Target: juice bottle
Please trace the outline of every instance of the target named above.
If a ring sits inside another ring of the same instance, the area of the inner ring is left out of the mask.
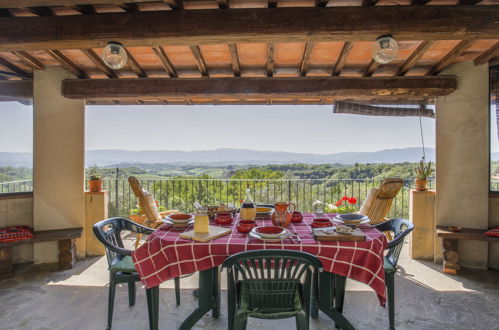
[[[250,189],[246,189],[246,196],[241,205],[240,210],[240,219],[243,220],[255,220],[256,216],[256,205],[253,201],[250,195]]]

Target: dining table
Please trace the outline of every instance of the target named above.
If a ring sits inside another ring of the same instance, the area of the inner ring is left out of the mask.
[[[179,237],[182,232],[192,230],[192,224],[181,231],[168,224],[164,224],[152,233],[140,247],[133,252],[132,257],[137,271],[147,291],[150,329],[158,329],[159,285],[167,280],[194,273],[199,271],[198,307],[181,323],[179,330],[191,329],[202,316],[211,311],[213,317],[217,318],[220,313],[220,266],[228,256],[244,251],[264,249],[280,249],[304,251],[316,256],[322,263],[324,269],[319,275],[319,290],[313,291],[311,317],[317,318],[319,309],[334,321],[336,326],[345,329],[353,329],[351,323],[343,316],[342,311],[346,278],[352,279],[366,284],[373,289],[378,298],[380,304],[384,306],[386,302],[386,291],[384,273],[384,253],[387,243],[386,235],[367,223],[358,227],[365,235],[365,241],[317,241],[313,235],[312,224],[315,216],[311,213],[304,213],[302,222],[292,223],[287,227],[293,235],[281,241],[267,241],[254,238],[237,230],[238,215],[236,215],[233,223],[222,227],[231,228],[231,233],[207,242],[201,242]],[[257,226],[271,226],[273,222],[269,219],[257,219]],[[329,219],[334,219],[335,214],[328,214]]]

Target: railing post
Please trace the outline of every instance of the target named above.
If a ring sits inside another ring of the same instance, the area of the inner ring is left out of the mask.
[[[119,197],[118,199],[119,193],[119,188],[118,184],[119,174],[119,169],[117,166],[116,170],[115,185],[115,216],[118,216],[119,214]]]
[[[291,202],[291,180],[288,180],[288,202]]]

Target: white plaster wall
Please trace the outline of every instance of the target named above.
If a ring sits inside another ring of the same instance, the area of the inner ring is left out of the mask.
[[[34,188],[34,230],[44,230],[83,227],[85,222],[84,189],[84,114],[85,108],[84,101],[64,98],[61,94],[61,85],[62,79],[75,78],[62,68],[50,67],[43,71],[34,71],[34,100],[33,104],[34,124],[33,164]],[[58,262],[58,251],[57,242],[35,243],[34,263]],[[79,257],[84,257],[84,239],[79,239],[77,243],[77,252]]]
[[[25,196],[16,197],[0,198],[0,227],[17,226],[28,226],[33,228],[33,200],[32,196],[23,195]],[[14,246],[12,250],[14,263],[24,263],[33,261],[33,244],[23,244],[25,245]]]
[[[443,71],[442,75],[458,75],[458,90],[447,96],[438,98],[436,116],[436,178],[437,182],[436,209],[436,225],[457,226],[482,229],[488,228],[489,218],[489,198],[488,194],[489,162],[489,120],[488,65],[475,66],[472,62],[455,64]],[[460,241],[459,250],[462,266],[486,268],[488,260],[488,246],[486,242],[480,242],[472,241],[468,242]]]

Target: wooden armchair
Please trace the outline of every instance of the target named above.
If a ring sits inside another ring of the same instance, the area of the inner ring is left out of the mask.
[[[143,189],[136,177],[130,176],[128,180],[134,194],[138,200],[141,209],[146,218],[143,224],[146,227],[155,229],[164,223],[161,221],[162,217],[158,211],[155,200],[154,196],[149,192],[147,190]],[[142,234],[137,234],[137,240],[134,246],[137,248],[140,242]]]
[[[368,192],[367,196],[362,205],[358,213],[370,217],[370,223],[374,225],[378,224],[387,220],[387,216],[391,208],[394,199],[403,186],[403,179],[399,178],[387,178],[383,180],[378,188],[371,188]]]

